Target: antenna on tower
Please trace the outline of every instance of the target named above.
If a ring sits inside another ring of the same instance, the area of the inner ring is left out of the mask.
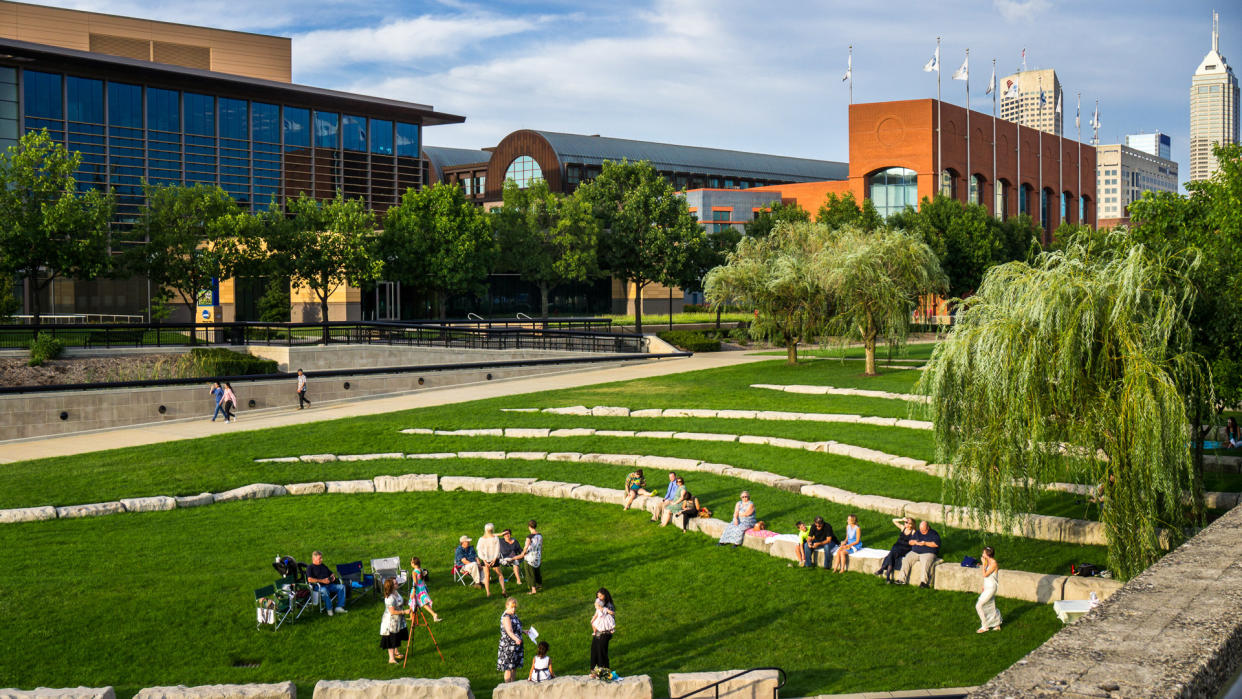
[[[1219,25],[1218,14],[1214,9],[1213,13],[1212,32],[1212,52],[1219,52]]]

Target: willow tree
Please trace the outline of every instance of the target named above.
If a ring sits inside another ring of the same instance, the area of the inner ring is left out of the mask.
[[[1201,504],[1202,494],[1193,473],[1189,444],[1188,414],[1211,399],[1204,362],[1188,349],[1192,331],[1186,317],[1194,298],[1186,273],[1197,261],[1188,255],[1166,256],[1118,237],[1111,247],[1070,244],[1065,250],[1043,254],[1031,264],[1013,262],[991,269],[975,295],[963,302],[954,330],[937,348],[918,386],[929,397],[938,457],[948,465],[944,486],[945,504],[969,506],[979,526],[1009,531],[1018,513],[1032,511],[1044,483],[1067,478],[1095,486],[1109,543],[1109,565],[1119,578],[1130,578],[1161,556],[1163,534],[1175,543],[1195,517],[1188,514],[1186,500]]]
[[[784,341],[789,364],[797,363],[797,345],[822,330],[829,310],[829,298],[816,267],[816,256],[823,248],[831,234],[825,226],[805,222],[793,223],[781,222],[765,238],[744,237],[727,257],[727,263],[708,271],[704,283],[705,295],[712,304],[718,306],[731,301],[755,308],[759,313],[752,330],[753,335]]]
[[[945,292],[947,282],[934,252],[922,241],[902,231],[882,228],[869,232],[853,225],[835,230],[814,258],[823,287],[833,301],[833,312],[828,321],[828,330],[843,341],[851,339],[862,341],[865,353],[865,374],[876,376],[875,356],[877,341],[883,338],[891,347],[899,348],[907,338],[912,312],[919,296]]]

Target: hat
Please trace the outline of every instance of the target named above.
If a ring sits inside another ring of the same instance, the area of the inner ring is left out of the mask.
[[[463,543],[469,541],[471,541],[471,537],[467,535],[462,535],[459,540],[459,543]]]

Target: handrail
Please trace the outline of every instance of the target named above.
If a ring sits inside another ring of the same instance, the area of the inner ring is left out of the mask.
[[[479,315],[470,311],[467,315],[467,318],[471,320],[482,321],[486,320]]]
[[[520,320],[534,320],[530,316],[526,314],[521,312],[517,312],[515,317]]]
[[[773,699],[778,699],[780,689],[785,686],[787,680],[785,671],[778,667],[758,667],[745,670],[728,677],[696,689],[686,694],[670,698],[673,699],[685,699],[699,696],[708,689],[714,689],[715,696],[719,699],[720,695],[720,685],[724,684],[737,678],[753,672],[766,671],[776,671],[779,676],[778,683],[773,690]]]

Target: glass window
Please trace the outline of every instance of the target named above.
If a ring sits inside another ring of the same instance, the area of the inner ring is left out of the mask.
[[[95,124],[103,124],[103,84],[101,80],[72,77],[67,77],[67,97],[68,121],[83,122]]]
[[[396,126],[396,143],[398,156],[407,156],[418,157],[420,154],[420,139],[419,126],[415,124],[403,123],[398,122]]]
[[[133,128],[141,128],[143,124],[142,103],[142,86],[110,82],[108,86],[108,125]]]
[[[1050,218],[1051,205],[1050,198],[1050,191],[1046,189],[1042,189],[1040,199],[1040,220],[1041,226],[1047,234],[1050,230],[1051,223]]]
[[[27,116],[49,119],[63,119],[62,76],[58,74],[52,74],[26,70],[24,74],[24,94],[25,112]]]
[[[284,107],[284,117],[283,122],[285,143],[287,147],[308,147],[310,143],[310,113],[307,109]]]
[[[185,126],[186,133],[205,136],[215,136],[215,97],[187,92],[184,96]]]
[[[371,152],[377,154],[388,155],[392,155],[394,151],[393,132],[393,124],[391,121],[371,119],[370,124]]]
[[[279,143],[280,139],[280,129],[279,106],[255,102],[251,104],[252,132],[254,142]]]
[[[526,188],[534,181],[543,178],[541,169],[537,162],[530,156],[522,155],[513,160],[507,169],[505,176],[506,180],[513,180],[519,188]]]
[[[179,93],[176,91],[157,88],[147,88],[147,117],[148,129],[158,131],[175,132],[180,130],[179,99]]]
[[[941,173],[939,190],[941,194],[947,197],[955,198],[955,177],[953,171],[945,169]]]
[[[339,148],[339,115],[334,113],[316,112],[315,113],[315,147],[335,149]]]
[[[1008,199],[1009,195],[1008,186],[1002,179],[995,184],[994,191],[994,212],[995,217],[1003,220],[1007,218]]]
[[[892,214],[917,205],[917,175],[914,170],[898,167],[892,167],[875,172],[871,175],[868,196],[880,215],[886,217]]]
[[[219,98],[219,116],[220,120],[219,131],[220,137],[224,138],[242,140],[248,139],[248,103],[244,100],[225,98]]]
[[[969,186],[969,200],[971,204],[982,204],[983,181],[982,177],[976,174],[971,176]]]
[[[1025,184],[1020,187],[1019,200],[1019,214],[1029,214],[1029,208],[1030,186]]]
[[[1085,223],[1087,219],[1087,197],[1084,195],[1079,198],[1079,223]]]
[[[348,151],[361,152],[367,152],[367,121],[364,117],[348,115],[343,115],[341,122],[341,127],[344,149]]]

